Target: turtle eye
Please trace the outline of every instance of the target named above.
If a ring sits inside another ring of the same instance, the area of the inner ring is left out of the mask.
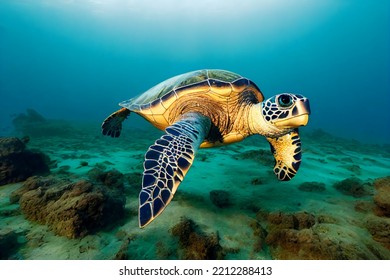
[[[278,102],[281,107],[288,107],[292,105],[293,101],[291,96],[286,94],[281,94],[283,95],[280,95],[277,99]]]

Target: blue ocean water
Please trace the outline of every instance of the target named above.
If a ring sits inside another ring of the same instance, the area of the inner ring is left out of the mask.
[[[118,108],[117,103],[139,94],[155,84],[172,76],[197,69],[210,68],[226,69],[240,74],[256,82],[266,97],[282,92],[293,92],[302,94],[310,98],[312,111],[309,127],[320,128],[340,136],[375,143],[390,143],[390,133],[390,2],[386,0],[341,0],[298,1],[276,0],[178,1],[174,0],[156,1],[43,0],[0,0],[0,128],[5,135],[10,129],[11,115],[23,112],[28,108],[33,108],[48,118],[96,122],[98,127],[106,115]]]
[[[390,127],[390,0],[231,0],[219,1],[160,0],[0,0],[0,259],[291,259],[390,259],[390,212],[389,207]],[[295,178],[286,182],[277,180],[273,171],[275,162],[266,139],[256,136],[226,147],[199,150],[193,165],[166,210],[146,228],[139,229],[139,202],[144,170],[151,162],[144,163],[146,150],[162,133],[135,114],[131,115],[120,138],[102,137],[100,124],[111,113],[119,108],[118,103],[140,94],[161,81],[179,74],[205,68],[230,70],[253,80],[262,90],[266,98],[282,92],[292,92],[307,96],[310,100],[312,113],[307,127],[301,128],[302,164]],[[24,119],[22,114],[30,108],[40,113]],[[106,197],[101,203],[94,203],[95,194]],[[20,139],[3,137],[10,135]]]

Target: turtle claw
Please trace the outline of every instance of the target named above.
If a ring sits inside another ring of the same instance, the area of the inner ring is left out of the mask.
[[[291,132],[283,136],[276,138],[266,138],[270,144],[271,150],[274,156],[275,160],[274,172],[278,179],[282,181],[288,181],[292,179],[296,174],[300,166],[301,160],[301,144],[300,139],[297,128]]]
[[[127,118],[130,113],[129,109],[123,108],[113,113],[104,120],[101,127],[102,129],[102,134],[108,136],[112,136],[110,137],[116,138],[120,136],[122,128],[122,122]]]

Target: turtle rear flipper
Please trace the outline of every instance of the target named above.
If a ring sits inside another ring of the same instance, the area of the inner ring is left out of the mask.
[[[125,108],[123,108],[113,113],[104,120],[101,127],[102,129],[102,134],[105,135],[113,137],[119,137],[122,129],[122,122],[129,116],[130,112],[131,111]]]
[[[288,181],[292,179],[298,171],[301,161],[301,144],[300,139],[297,128],[291,132],[283,136],[276,138],[266,138],[270,144],[272,153],[273,153],[275,160],[274,172],[278,179],[284,181]]]
[[[145,155],[144,170],[142,184],[142,189],[139,195],[139,225],[141,228],[147,225],[160,214],[171,201],[180,183],[181,183],[192,164],[197,150],[210,130],[211,122],[209,118],[197,113],[188,113],[172,125],[166,128],[166,133],[160,138],[150,147]]]

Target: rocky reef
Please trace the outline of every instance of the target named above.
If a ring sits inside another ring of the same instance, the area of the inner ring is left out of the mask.
[[[298,189],[305,192],[322,192],[326,190],[325,184],[321,182],[317,182],[313,181],[314,182],[305,182],[299,185]]]
[[[253,160],[257,162],[261,163],[267,166],[273,166],[275,162],[275,160],[272,154],[269,150],[261,149],[257,149],[259,150],[250,150],[242,152],[234,156],[235,159],[240,160],[242,159]]]
[[[384,248],[369,246],[344,238],[343,233],[339,232],[337,237],[330,233],[338,226],[336,220],[330,216],[324,215],[320,215],[316,216],[310,213],[304,212],[289,213],[277,212],[272,212],[258,216],[260,222],[266,224],[266,229],[265,242],[269,247],[271,254],[274,259],[318,259],[327,260],[360,259],[386,259],[389,254]],[[388,242],[388,238],[384,240],[385,236],[389,231],[388,225],[382,225],[377,235],[378,242]],[[374,228],[373,223],[370,219],[368,227]],[[259,232],[264,236],[263,231]]]
[[[374,201],[377,207],[376,212],[378,216],[385,216],[390,218],[390,176],[386,176],[388,177],[380,178],[374,181],[374,185],[376,192],[375,196],[374,197]]]
[[[209,192],[210,198],[210,199],[213,204],[219,208],[226,208],[230,206],[231,204],[231,202],[230,193],[226,191],[222,190],[213,190]]]
[[[390,219],[386,218],[370,217],[371,218],[367,219],[365,224],[373,239],[374,240],[380,243],[386,248],[390,251]]]
[[[66,136],[70,134],[73,130],[72,126],[68,122],[60,120],[54,120],[48,119],[43,116],[34,109],[28,108],[25,113],[20,113],[14,116],[12,122],[16,132],[24,136],[36,137],[49,136],[59,136],[63,135]]]
[[[19,201],[21,211],[28,220],[37,222],[46,225],[57,234],[71,238],[79,238],[106,227],[119,220],[124,216],[124,212],[125,198],[120,188],[109,188],[103,185],[97,185],[85,180],[74,182],[52,178],[38,177],[30,177],[19,190],[15,191],[11,196],[11,202],[15,202]]]
[[[170,231],[173,236],[178,237],[179,241],[179,250],[178,254],[180,259],[191,260],[208,260],[223,259],[225,254],[224,251],[219,242],[219,237],[217,233],[213,233],[209,235],[201,231],[194,221],[190,219],[183,217],[179,223],[172,227]]]
[[[71,123],[75,130],[61,134],[61,126],[31,111],[18,119],[18,131],[23,138],[0,138],[0,177],[6,185],[0,186],[0,259],[124,259],[128,260],[177,259],[295,259],[390,259],[390,177],[386,177],[390,166],[389,154],[378,148],[358,146],[361,151],[347,150],[351,147],[343,142],[340,150],[338,140],[317,131],[318,136],[331,139],[329,143],[309,138],[304,141],[304,165],[297,178],[288,183],[276,181],[272,170],[274,161],[267,142],[254,138],[242,143],[213,150],[202,149],[188,177],[165,212],[147,228],[138,229],[138,197],[142,182],[144,153],[160,134],[128,129],[119,140],[100,136],[99,126]],[[19,157],[22,165],[9,161]],[[32,162],[27,159],[32,153],[36,158]],[[370,164],[357,166],[362,159]],[[40,162],[45,168],[32,168]],[[16,174],[5,170],[20,170]],[[44,134],[44,126],[51,128]]]
[[[346,195],[352,196],[356,198],[366,196],[371,194],[369,184],[363,182],[359,179],[355,177],[350,177],[338,182],[333,185],[334,188],[340,192]]]
[[[116,188],[122,188],[124,184],[124,176],[122,173],[115,169],[113,169],[106,171],[101,168],[97,167],[92,168],[88,173],[88,178],[92,181],[94,182],[103,184],[109,187]]]
[[[375,180],[373,184],[375,188],[375,194],[373,198],[374,203],[374,207],[371,207],[375,216],[373,215],[369,216],[366,220],[365,225],[374,240],[382,244],[386,248],[390,251],[390,176],[386,176],[388,177],[379,178]]]
[[[4,137],[0,139],[0,185],[4,185],[10,183],[20,182],[25,180],[32,175],[41,175],[49,173],[49,165],[50,159],[44,154],[42,152],[26,149],[26,143],[16,137]]]
[[[8,229],[0,229],[0,260],[8,259],[16,250],[18,246],[18,242],[17,240],[18,236],[16,232],[12,230]]]

